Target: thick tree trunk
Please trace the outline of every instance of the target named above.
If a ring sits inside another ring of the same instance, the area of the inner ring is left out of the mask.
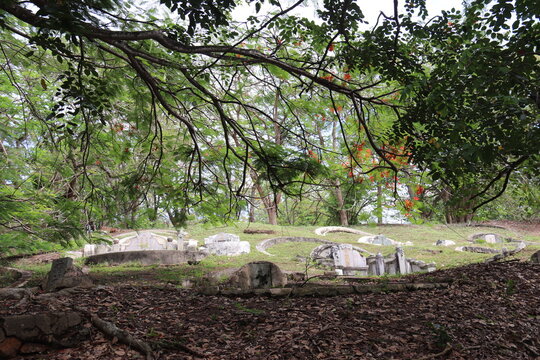
[[[450,224],[467,223],[471,221],[475,214],[472,211],[473,205],[470,201],[470,197],[464,197],[457,202],[451,200],[453,196],[450,188],[444,188],[441,193],[440,197],[445,203],[445,217],[446,223]]]
[[[341,185],[339,180],[335,180],[335,195],[337,200],[339,219],[340,217],[340,225],[343,226],[347,226],[349,225],[348,220],[348,216],[347,211],[345,208],[345,202],[343,198],[343,196],[340,185]]]

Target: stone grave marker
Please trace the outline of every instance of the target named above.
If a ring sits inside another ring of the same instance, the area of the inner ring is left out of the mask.
[[[91,279],[73,264],[73,259],[69,257],[53,260],[51,269],[43,281],[42,288],[46,291],[53,291],[64,288],[77,287],[88,287],[93,285]]]
[[[437,246],[449,246],[457,244],[454,241],[450,240],[437,240],[435,244]]]
[[[357,271],[367,272],[367,265],[366,260],[358,251],[353,249],[352,245],[346,244],[340,244],[332,247],[332,256],[334,260],[334,267],[338,270],[342,270],[343,275],[355,275]]]
[[[281,287],[287,284],[287,276],[280,270],[278,266],[270,262],[264,261],[260,261],[247,264],[234,273],[230,280],[232,284],[245,290],[252,289],[259,289],[277,287]]]
[[[125,251],[129,251],[152,250],[167,250],[166,242],[166,238],[165,241],[160,241],[155,237],[153,233],[149,232],[142,232],[136,237],[131,239],[127,245]]]

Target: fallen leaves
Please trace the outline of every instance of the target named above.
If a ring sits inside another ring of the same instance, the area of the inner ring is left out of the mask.
[[[540,356],[540,321],[540,269],[538,265],[516,262],[471,265],[466,267],[407,277],[405,282],[433,282],[453,280],[449,288],[374,294],[352,295],[324,298],[302,298],[276,299],[261,297],[231,297],[205,296],[172,287],[126,286],[83,290],[75,296],[62,298],[59,306],[69,309],[79,305],[138,338],[152,344],[159,359],[196,359],[201,356],[208,359],[352,359],[387,358],[403,359],[416,358],[455,358],[526,359]],[[97,330],[80,348],[48,352],[48,360],[71,359],[142,359],[141,355],[127,346],[103,337]],[[10,311],[20,313],[38,312],[48,305],[31,302]],[[1,306],[0,314],[5,314],[9,306]],[[513,284],[513,292],[507,292],[508,284]],[[26,359],[43,359],[27,355]]]

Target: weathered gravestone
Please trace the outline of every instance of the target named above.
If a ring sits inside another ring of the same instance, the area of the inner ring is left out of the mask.
[[[457,244],[454,241],[450,240],[437,240],[435,244],[437,246],[451,246]]]
[[[270,262],[264,261],[260,261],[247,264],[234,273],[230,280],[231,284],[244,290],[255,289],[261,289],[285,286],[287,282],[287,276],[280,270],[278,266]]]
[[[48,292],[55,291],[63,288],[80,287],[89,287],[93,286],[92,280],[87,275],[83,273],[81,269],[73,265],[73,259],[69,257],[54,260],[50,271],[43,281],[42,286],[43,289]]]
[[[475,242],[481,242],[485,241],[487,243],[493,243],[491,244],[498,243],[503,243],[504,241],[503,237],[497,234],[493,233],[481,233],[477,234],[471,235],[470,240],[474,241]]]
[[[234,256],[239,255],[250,252],[250,246],[249,242],[245,241],[240,241],[240,237],[238,235],[225,233],[219,233],[205,239],[205,244],[204,246],[208,252],[208,253],[218,255]]]
[[[376,235],[374,236],[364,236],[359,239],[358,240],[359,243],[363,243],[375,245],[388,246],[395,245],[398,243],[394,240],[390,239],[383,235]]]
[[[340,244],[332,247],[332,256],[334,260],[334,265],[336,272],[340,275],[356,275],[358,271],[363,275],[367,275],[367,268],[366,260],[357,250],[353,249],[352,245],[346,244]]]
[[[126,246],[124,251],[129,251],[152,250],[167,250],[167,239],[159,239],[150,232],[142,232],[137,236],[130,239],[129,242],[125,244]]]

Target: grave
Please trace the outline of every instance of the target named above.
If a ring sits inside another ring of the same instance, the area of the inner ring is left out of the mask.
[[[403,244],[399,242],[386,237],[385,235],[379,234],[380,235],[367,236],[363,236],[356,242],[361,243],[382,246],[386,246],[407,245],[413,245],[413,243],[411,242],[407,242]]]
[[[479,242],[484,242],[493,244],[498,243],[503,243],[505,239],[501,236],[497,234],[493,233],[480,233],[478,234],[474,234],[469,237],[470,241]]]
[[[366,252],[361,249],[348,244],[330,245],[332,244],[323,244],[315,248],[311,253],[310,257],[319,265],[325,267],[334,269],[337,275],[360,275],[358,276],[393,274],[406,274],[414,272],[430,272],[435,270],[435,265],[431,263],[427,264],[422,261],[406,258],[402,247],[397,247],[394,254],[385,257],[380,253],[366,257],[362,256],[360,252]]]
[[[278,266],[270,262],[264,261],[255,262],[249,263],[243,266],[233,274],[229,281],[230,285],[244,290],[255,289],[262,289],[278,287],[284,287],[287,283],[287,276],[282,272]]]
[[[352,245],[347,244],[333,245],[331,249],[332,256],[334,260],[334,266],[335,270],[338,275],[357,275],[358,273],[361,275],[367,275],[368,268],[366,262],[366,260],[357,250],[353,249]]]
[[[451,246],[457,244],[453,241],[451,240],[437,240],[435,244],[433,245],[440,246]]]
[[[223,232],[209,237],[205,239],[204,251],[208,252],[209,254],[231,256],[235,256],[243,254],[246,254],[250,252],[250,246],[249,242],[245,241],[240,241],[239,235],[224,233]]]
[[[50,271],[43,281],[42,286],[43,290],[50,292],[65,288],[78,287],[89,287],[93,286],[92,280],[79,268],[73,264],[73,259],[69,257],[54,260]]]
[[[137,262],[143,265],[149,265],[156,264],[169,265],[185,263],[195,263],[203,259],[207,254],[199,249],[197,240],[190,239],[186,239],[187,233],[181,230],[177,234],[177,240],[173,239],[174,234],[170,234],[163,231],[153,230],[151,231],[144,231],[127,234],[123,234],[113,239],[113,244],[89,244],[85,245],[83,253],[87,258],[86,263],[93,264],[103,263],[116,264],[120,264],[128,262]]]

